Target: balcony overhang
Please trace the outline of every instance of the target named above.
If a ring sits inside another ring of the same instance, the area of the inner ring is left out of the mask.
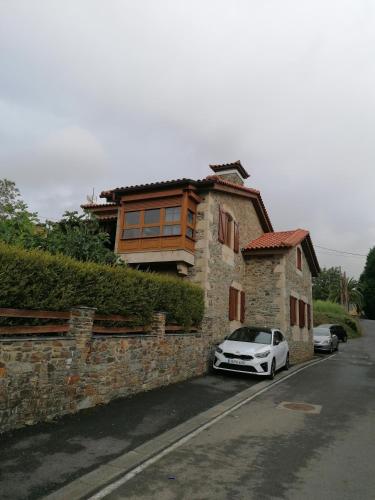
[[[118,254],[121,258],[129,264],[167,263],[170,262],[179,263],[183,263],[193,267],[194,263],[194,255],[186,250],[180,249],[175,250],[148,251],[142,252],[123,252]]]

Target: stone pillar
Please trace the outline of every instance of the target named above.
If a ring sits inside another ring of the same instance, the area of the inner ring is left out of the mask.
[[[162,337],[165,335],[166,317],[166,313],[162,311],[153,314],[152,323],[152,332],[157,334],[158,337]]]
[[[86,365],[86,361],[91,349],[93,321],[94,323],[95,308],[80,306],[71,308],[71,310],[69,334],[75,338],[75,350],[70,368],[70,374],[68,378],[68,385],[76,384],[80,380],[80,376],[85,372]]]

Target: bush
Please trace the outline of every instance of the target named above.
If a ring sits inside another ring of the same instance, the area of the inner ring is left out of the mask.
[[[361,332],[358,321],[351,317],[340,304],[327,301],[318,300],[314,302],[314,326],[317,326],[321,324],[340,324],[345,328],[348,334],[348,337],[353,338],[360,336]]]
[[[133,324],[146,324],[150,322],[153,312],[162,310],[167,312],[168,319],[186,327],[198,324],[202,319],[204,310],[203,291],[198,287],[178,279],[159,275],[144,273],[124,267],[114,267],[100,264],[80,262],[62,255],[54,255],[37,250],[26,250],[0,243],[0,307],[54,310],[66,310],[78,305],[96,307],[99,314],[121,314],[135,317]]]

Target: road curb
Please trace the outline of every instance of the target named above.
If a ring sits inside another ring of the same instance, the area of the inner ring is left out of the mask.
[[[127,452],[75,480],[56,491],[44,497],[43,500],[77,500],[86,499],[107,486],[125,476],[145,462],[150,461],[193,433],[198,433],[202,429],[225,415],[250,401],[270,388],[280,383],[308,367],[314,365],[330,358],[315,358],[307,362],[291,367],[289,371],[278,374],[276,379],[263,381],[227,399],[220,403],[137,447],[133,450]]]

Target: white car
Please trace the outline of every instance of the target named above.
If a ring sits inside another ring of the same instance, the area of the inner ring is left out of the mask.
[[[289,347],[282,332],[278,329],[251,327],[244,326],[236,330],[226,338],[226,340],[217,346],[215,351],[213,365],[214,370],[232,371],[267,376],[271,379],[274,378],[276,370],[282,368],[289,369]]]

